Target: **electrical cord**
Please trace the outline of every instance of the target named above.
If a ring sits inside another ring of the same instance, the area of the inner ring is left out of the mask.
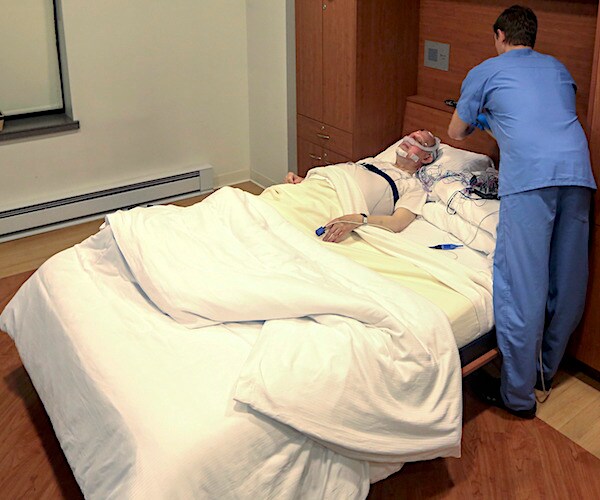
[[[464,242],[464,244],[468,246],[469,245],[474,241],[478,233],[481,228],[482,223],[490,216],[499,213],[499,210],[490,213],[483,217],[477,226],[476,226],[474,235],[473,236],[468,242]]]
[[[461,190],[459,191],[455,191],[450,197],[446,205],[446,210],[448,214],[453,215],[457,214],[457,210],[451,206],[456,196],[459,195],[468,200],[474,202],[478,207],[483,206],[487,200],[484,199],[471,197],[467,194]],[[483,223],[486,219],[492,215],[499,213],[499,209],[488,214],[481,219],[476,227],[473,236],[467,241],[462,242],[468,246],[474,241]],[[482,203],[478,205],[477,204],[478,201],[481,201]]]
[[[551,386],[548,390],[546,390],[543,370],[542,357],[542,351],[540,347],[539,355],[540,377],[542,387],[543,397],[539,398],[536,393],[536,399],[538,403],[543,404],[549,397],[552,390]]]
[[[447,171],[442,171],[442,167],[438,165],[432,165],[430,166],[425,166],[418,170],[416,175],[423,187],[425,191],[430,193],[433,191],[433,187],[436,182],[441,181],[445,183],[450,183],[458,180],[466,186],[470,185],[469,176],[473,176],[466,170],[461,172]]]

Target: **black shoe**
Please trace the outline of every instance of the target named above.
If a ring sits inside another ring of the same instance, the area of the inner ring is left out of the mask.
[[[544,387],[545,388],[545,392],[549,392],[551,390],[553,382],[553,378],[545,379],[544,380],[544,384],[542,387],[542,379],[541,379],[539,374],[538,374],[535,386],[535,389],[539,391],[544,391]]]
[[[505,410],[515,416],[525,419],[533,419],[536,414],[537,405],[534,403],[532,408],[524,410],[517,410],[507,407],[501,396],[500,387],[500,379],[494,378],[482,372],[474,381],[473,388],[477,396],[484,402]]]

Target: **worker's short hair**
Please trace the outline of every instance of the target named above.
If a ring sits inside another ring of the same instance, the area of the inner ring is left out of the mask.
[[[505,33],[506,42],[511,45],[523,45],[533,48],[536,42],[537,28],[537,18],[533,10],[527,7],[518,5],[513,5],[502,12],[493,25],[494,34],[497,35],[497,31],[500,30]]]

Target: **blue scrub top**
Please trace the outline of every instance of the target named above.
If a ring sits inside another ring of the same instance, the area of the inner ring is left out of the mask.
[[[511,50],[485,61],[471,70],[463,82],[457,110],[459,116],[465,123],[475,123],[478,113],[485,112],[491,130],[498,143],[501,154],[500,163],[499,192],[500,196],[546,187],[570,185],[596,188],[591,168],[587,140],[576,113],[576,84],[565,66],[552,56],[541,54],[529,48]]]

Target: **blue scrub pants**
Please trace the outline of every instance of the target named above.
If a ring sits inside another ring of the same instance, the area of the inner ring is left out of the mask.
[[[539,369],[539,354],[541,346],[544,378],[549,379],[556,373],[570,336],[579,323],[584,309],[588,275],[589,216],[592,189],[573,186],[543,188],[505,196],[501,199],[494,267],[494,310],[498,343],[503,358],[501,374],[501,395],[506,405],[515,410],[531,409],[535,403],[534,387]]]

